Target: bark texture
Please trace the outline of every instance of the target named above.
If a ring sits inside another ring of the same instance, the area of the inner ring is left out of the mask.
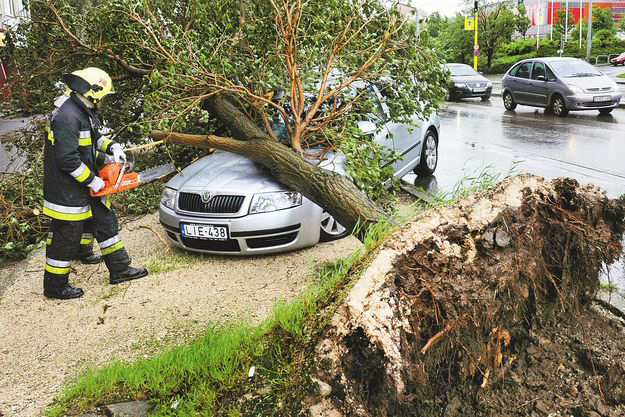
[[[493,387],[505,380],[506,371],[516,366],[515,358],[521,356],[522,344],[532,338],[532,332],[548,323],[572,322],[574,327],[580,314],[599,288],[598,274],[604,262],[609,263],[621,256],[625,211],[622,201],[608,199],[594,187],[583,187],[569,179],[546,180],[525,174],[506,181],[492,190],[468,197],[456,204],[427,212],[392,236],[360,277],[332,317],[316,348],[317,379],[327,394],[309,409],[312,415],[393,416],[450,416],[529,415],[527,397],[518,403],[520,415],[511,408],[504,412],[499,401],[507,386],[498,394]],[[622,361],[611,359],[598,371],[589,367],[588,375],[580,376],[589,380],[589,388],[595,386],[595,375],[606,379],[606,387],[622,369]],[[453,411],[440,413],[453,394],[457,396]],[[625,382],[610,391],[618,393],[625,389]],[[625,402],[613,409],[617,414],[625,409]],[[565,391],[556,393],[563,398],[568,395]],[[483,401],[490,394],[492,404]]]
[[[361,239],[365,234],[368,227],[387,215],[348,179],[336,173],[319,167],[307,161],[289,148],[277,142],[254,124],[251,120],[226,98],[220,95],[214,95],[205,104],[213,116],[229,128],[234,138],[209,135],[192,135],[174,132],[152,131],[151,136],[169,143],[195,147],[214,148],[239,154],[269,169],[277,180],[302,194],[326,210],[341,224]]]

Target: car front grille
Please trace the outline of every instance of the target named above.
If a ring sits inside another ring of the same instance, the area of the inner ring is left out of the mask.
[[[278,246],[285,245],[293,242],[298,236],[298,232],[294,232],[289,234],[274,236],[264,237],[258,238],[246,239],[247,246],[252,249],[257,249]]]
[[[481,82],[479,83],[469,83],[466,85],[470,88],[486,88],[487,86],[486,82]]]
[[[238,213],[244,201],[245,196],[233,195],[215,195],[206,203],[202,202],[202,197],[198,194],[181,192],[178,201],[178,208],[183,211],[202,213],[221,214],[227,214]]]
[[[608,86],[609,87],[595,88],[587,88],[587,91],[592,92],[596,92],[611,91],[612,89],[612,87]]]

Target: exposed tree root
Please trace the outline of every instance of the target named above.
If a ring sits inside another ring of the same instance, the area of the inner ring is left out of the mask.
[[[526,363],[528,346],[536,343],[536,332],[548,332],[558,325],[576,325],[576,318],[588,315],[587,307],[600,286],[598,276],[603,264],[613,262],[622,253],[621,240],[625,225],[625,210],[622,202],[608,199],[594,187],[584,187],[569,179],[546,180],[524,174],[508,180],[491,190],[468,197],[456,204],[426,213],[393,236],[352,289],[330,323],[317,347],[318,379],[332,386],[332,393],[324,399],[339,414],[365,416],[496,415],[529,415],[537,401],[530,402],[516,410],[497,409],[498,395],[483,394],[503,389],[509,379],[507,375],[521,372]],[[603,360],[603,369],[589,366],[587,371],[602,381],[597,386],[616,385],[608,390],[615,410],[625,410],[625,385],[615,382],[625,369]],[[463,406],[454,408],[449,405],[454,395]],[[568,405],[556,411],[578,415]],[[519,404],[532,398],[518,398]]]

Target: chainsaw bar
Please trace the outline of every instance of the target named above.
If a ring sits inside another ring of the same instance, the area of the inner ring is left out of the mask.
[[[176,171],[176,170],[173,164],[167,164],[158,166],[138,173],[138,180],[140,184],[150,182],[164,177]]]

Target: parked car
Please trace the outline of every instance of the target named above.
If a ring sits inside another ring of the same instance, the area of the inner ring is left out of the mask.
[[[237,255],[248,255],[274,253],[312,246],[321,241],[328,241],[344,237],[348,232],[323,209],[295,191],[275,180],[269,171],[242,156],[228,152],[218,151],[189,165],[167,183],[162,195],[159,212],[161,223],[171,244],[190,251],[216,254]],[[380,100],[380,92],[372,85],[377,115],[359,123],[360,130],[367,134],[371,134],[376,142],[401,154],[403,159],[393,162],[395,177],[401,177],[412,171],[418,174],[432,174],[437,167],[440,120],[435,113],[425,120],[414,117],[420,126],[416,128],[388,121],[388,109]],[[345,157],[340,153],[335,153],[321,163],[321,167],[345,175]]]
[[[443,69],[450,73],[452,83],[449,88],[445,98],[448,101],[455,101],[464,98],[475,97],[479,97],[484,101],[489,100],[492,92],[492,82],[476,71],[470,65],[450,63],[443,65]]]
[[[514,65],[504,76],[502,82],[502,96],[505,108],[511,111],[515,109],[517,105],[524,105],[547,108],[557,116],[566,116],[570,111],[589,110],[597,110],[603,115],[608,114],[619,105],[622,95],[618,90],[617,84],[611,79],[586,62],[577,58],[549,57],[523,60]]]
[[[611,62],[613,66],[621,65],[625,66],[625,52],[624,52],[617,57],[612,59]]]

